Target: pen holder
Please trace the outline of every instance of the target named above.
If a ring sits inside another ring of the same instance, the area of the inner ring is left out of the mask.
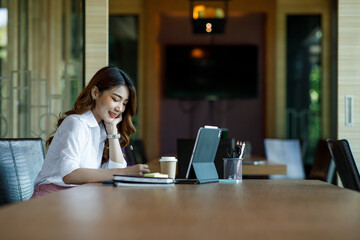
[[[224,162],[224,179],[229,179],[238,181],[242,181],[242,162],[243,158],[223,158]]]

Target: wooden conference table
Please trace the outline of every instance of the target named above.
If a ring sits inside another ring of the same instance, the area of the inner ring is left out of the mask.
[[[249,179],[237,184],[231,183],[212,183],[196,185],[179,185],[164,187],[155,186],[141,187],[115,187],[111,185],[89,184],[62,191],[28,201],[0,207],[0,229],[1,239],[156,239],[345,239],[360,239],[360,192],[345,189],[316,180],[255,180]]]
[[[248,176],[258,176],[279,175],[286,175],[287,173],[287,168],[286,164],[273,163],[269,163],[264,157],[254,156],[248,159],[244,159],[246,160],[253,161],[251,162],[264,161],[265,159],[265,164],[260,164],[256,165],[250,164],[244,164],[242,165],[243,175]]]

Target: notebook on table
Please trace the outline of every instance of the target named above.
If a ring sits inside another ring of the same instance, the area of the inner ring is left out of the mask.
[[[146,176],[136,176],[118,175],[114,175],[113,182],[114,186],[155,186],[170,186],[174,184],[174,180],[172,178],[164,177],[149,177],[145,175]]]
[[[199,183],[218,182],[219,178],[214,162],[218,147],[221,136],[221,129],[211,126],[206,126],[199,129],[195,142],[188,166],[186,174],[185,179],[176,179],[174,183],[192,183],[196,184]]]

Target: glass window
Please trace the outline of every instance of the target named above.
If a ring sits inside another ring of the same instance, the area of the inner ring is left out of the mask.
[[[322,49],[322,40],[321,15],[288,15],[287,18],[287,83],[287,120],[288,124],[287,135],[288,138],[297,138],[302,140],[306,145],[306,150],[304,158],[305,165],[311,166],[313,162],[313,158],[318,141],[322,137],[321,126],[321,97],[322,65],[321,61]]]
[[[0,2],[0,120],[0,137],[42,137],[45,141],[55,129],[55,124],[60,113],[64,112],[72,108],[73,103],[84,85],[84,0],[62,0],[58,1],[44,0],[9,0]]]

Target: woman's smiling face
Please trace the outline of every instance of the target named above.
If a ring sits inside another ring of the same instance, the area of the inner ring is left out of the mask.
[[[106,123],[110,123],[116,118],[120,116],[125,110],[127,104],[129,100],[129,90],[127,86],[119,86],[103,92],[100,94],[99,90],[95,86],[92,90],[92,97],[95,98],[95,106],[92,110],[95,117],[98,123],[102,120]]]

